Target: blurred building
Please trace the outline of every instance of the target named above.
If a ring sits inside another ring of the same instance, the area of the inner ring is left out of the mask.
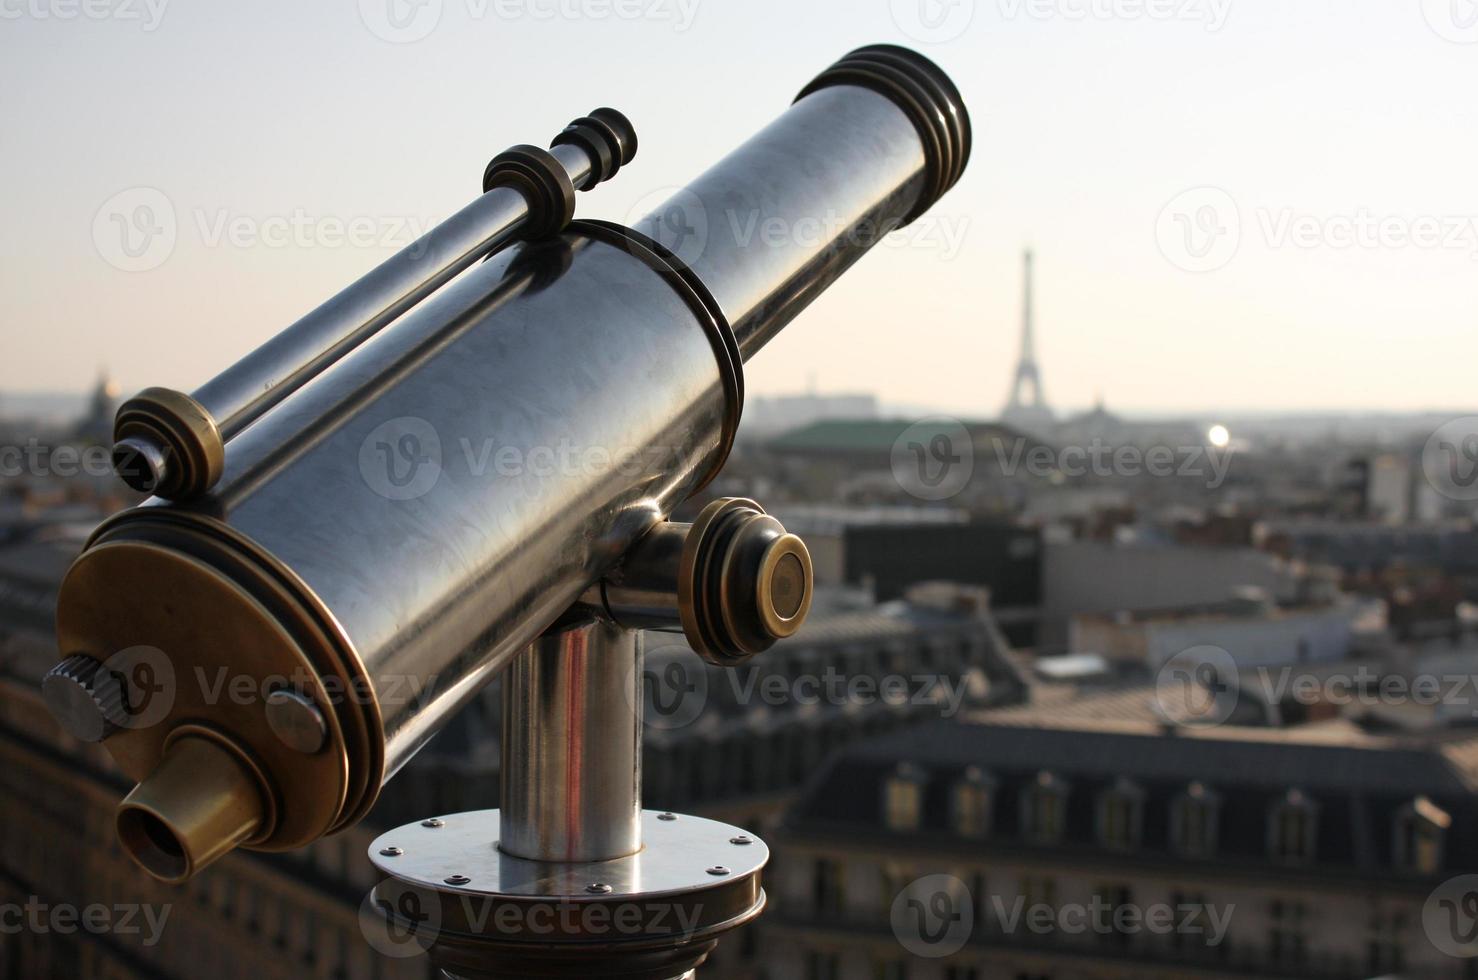
[[[1044,548],[1041,620],[1038,647],[1045,651],[1061,651],[1069,646],[1071,622],[1075,616],[1142,612],[1225,602],[1239,587],[1259,587],[1276,602],[1292,602],[1299,596],[1301,577],[1299,570],[1274,556],[1253,549],[1049,540]]]
[[[1478,820],[1478,734],[1420,739],[1368,735],[1341,721],[1297,729],[1222,728],[1168,730],[1147,711],[1084,718],[1024,707],[906,732],[859,745],[837,757],[793,810],[776,842],[778,871],[766,881],[779,912],[759,926],[771,976],[812,980],[881,977],[897,980],[1088,980],[1092,978],[1323,978],[1345,980],[1379,976],[1465,980],[1475,975],[1470,961],[1446,958],[1431,941],[1422,921],[1426,899],[1449,877],[1478,870],[1478,843],[1463,830]]]
[[[910,475],[899,469],[916,465],[906,451],[908,444],[921,441],[932,447],[942,438],[944,450],[954,459],[949,472],[960,477],[961,487],[941,507],[1002,511],[1021,495],[1017,481],[1033,482],[1025,461],[1048,448],[1036,438],[997,423],[958,422],[941,417],[923,420],[894,419],[828,420],[788,431],[763,442],[747,465],[795,501],[837,504],[920,503],[899,479]],[[730,476],[745,472],[747,463],[741,461]]]
[[[806,393],[802,394],[770,396],[754,396],[746,400],[740,438],[746,439],[766,436],[810,425],[821,421],[841,419],[871,419],[878,415],[877,397],[870,394],[845,394],[823,395]]]
[[[1478,578],[1478,532],[1466,521],[1397,525],[1379,521],[1296,518],[1267,518],[1257,523],[1253,534],[1259,547],[1288,558],[1333,565],[1350,574],[1376,572],[1394,565],[1432,568],[1457,577]]]
[[[1239,595],[1220,602],[1161,609],[1084,614],[1072,618],[1069,644],[1073,651],[1099,653],[1112,663],[1155,671],[1180,653],[1203,645],[1223,650],[1238,668],[1342,661],[1350,656],[1357,623],[1372,613],[1364,604],[1349,599],[1277,604],[1263,590],[1251,587],[1239,590]]]
[[[988,590],[991,614],[1013,646],[1034,646],[1034,629],[1041,601],[1042,537],[1039,529],[1002,520],[972,519],[967,511],[952,508],[889,506],[859,507],[789,504],[772,508],[788,529],[804,537],[811,552],[818,584],[859,587],[879,601],[899,599],[919,583],[945,581]]]

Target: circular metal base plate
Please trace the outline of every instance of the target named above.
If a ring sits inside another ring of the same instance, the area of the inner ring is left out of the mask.
[[[509,856],[498,850],[499,811],[487,810],[444,816],[402,826],[379,836],[369,848],[370,859],[385,877],[374,890],[373,904],[401,936],[411,936],[444,969],[463,977],[560,976],[625,977],[637,980],[677,977],[704,960],[720,935],[756,917],[766,903],[759,876],[770,854],[765,844],[742,829],[704,818],[651,811],[642,812],[643,849],[632,855],[604,861],[562,863],[538,861]]]

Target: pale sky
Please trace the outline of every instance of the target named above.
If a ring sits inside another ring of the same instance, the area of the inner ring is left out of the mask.
[[[936,60],[959,83],[975,123],[975,153],[962,180],[900,244],[877,248],[748,366],[750,391],[861,390],[895,402],[991,416],[1004,401],[1018,345],[1021,249],[1036,250],[1038,346],[1049,399],[1079,408],[1102,392],[1111,408],[1134,411],[1472,408],[1478,329],[1478,6],[1470,0],[642,0],[237,0],[0,0],[0,391],[83,390],[105,364],[126,390],[158,384],[190,390],[472,197],[488,157],[514,142],[544,143],[570,119],[604,103],[627,112],[641,136],[636,161],[580,203],[582,215],[632,220],[783,110],[804,83],[851,47],[884,40],[909,45]],[[168,234],[124,252],[123,214]]]

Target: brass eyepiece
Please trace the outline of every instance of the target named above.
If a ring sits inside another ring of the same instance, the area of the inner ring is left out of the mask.
[[[684,632],[699,656],[718,666],[734,666],[769,648],[779,639],[793,635],[803,623],[812,602],[813,578],[811,558],[803,542],[753,501],[741,498],[715,500],[701,512],[685,539],[678,583],[679,609]]]
[[[181,883],[238,846],[257,836],[270,821],[258,772],[240,753],[232,750],[222,739],[187,730],[170,744],[159,766],[120,803],[115,817],[120,842],[130,857],[152,876],[168,883]]]

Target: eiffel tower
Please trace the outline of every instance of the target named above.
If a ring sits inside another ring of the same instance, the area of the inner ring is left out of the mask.
[[[1035,353],[1032,289],[1033,253],[1028,249],[1024,254],[1023,314],[1020,353],[1014,376],[1010,397],[1001,417],[1004,423],[1025,433],[1039,435],[1049,432],[1055,421],[1053,413],[1046,403],[1040,372]]]

